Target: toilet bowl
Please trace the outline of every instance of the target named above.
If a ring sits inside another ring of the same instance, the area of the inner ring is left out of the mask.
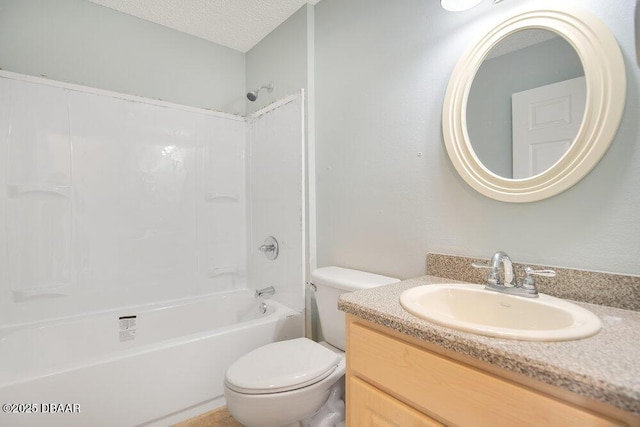
[[[233,364],[227,372],[225,380],[225,396],[230,413],[242,424],[246,426],[280,427],[288,425],[300,425],[299,421],[308,419],[318,411],[328,399],[332,390],[344,377],[345,369],[345,360],[343,352],[324,343],[318,344],[305,337],[266,345],[247,354]],[[336,396],[341,402],[342,394]],[[337,418],[344,419],[343,414]]]
[[[316,286],[316,298],[321,329],[327,342],[318,343],[306,338],[298,338],[265,345],[246,354],[231,365],[226,371],[224,388],[227,407],[232,416],[246,427],[330,427],[344,425],[344,415],[345,329],[344,314],[337,309],[337,300],[341,293],[397,282],[398,279],[337,267],[326,267],[312,271],[311,282]]]

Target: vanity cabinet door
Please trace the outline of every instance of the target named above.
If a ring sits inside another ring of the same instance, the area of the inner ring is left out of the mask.
[[[349,426],[360,427],[431,427],[444,426],[442,424],[425,415],[396,399],[390,396],[356,377],[349,377]]]
[[[358,377],[367,383],[384,388],[389,395],[408,403],[422,413],[436,415],[448,425],[471,426],[520,426],[607,427],[627,425],[621,422],[519,385],[465,364],[453,360],[354,322],[349,322],[347,330],[347,373],[349,378]],[[349,386],[347,399],[348,411],[353,410],[352,391]],[[349,427],[360,427],[359,423],[352,423]]]

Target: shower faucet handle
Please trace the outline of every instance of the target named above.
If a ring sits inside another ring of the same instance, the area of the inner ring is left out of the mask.
[[[277,240],[272,236],[268,236],[265,240],[263,244],[257,249],[262,252],[263,252],[268,259],[273,261],[278,257],[279,251],[279,246]]]

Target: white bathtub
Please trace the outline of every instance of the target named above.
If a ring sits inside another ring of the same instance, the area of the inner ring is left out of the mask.
[[[266,301],[267,312],[262,314],[257,300],[247,291],[232,292],[137,309],[133,308],[62,320],[50,323],[0,330],[0,404],[5,404],[0,415],[0,426],[109,426],[166,425],[223,404],[223,382],[225,369],[242,354],[270,342],[303,336],[303,319],[301,314],[271,300]]]

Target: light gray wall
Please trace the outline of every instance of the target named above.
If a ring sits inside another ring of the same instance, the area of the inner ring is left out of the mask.
[[[603,20],[617,37],[627,64],[628,91],[625,113],[619,131],[609,151],[594,170],[577,185],[552,199],[526,204],[510,204],[491,200],[475,192],[457,175],[446,154],[441,131],[441,108],[448,79],[457,59],[470,43],[526,0],[513,0],[501,3],[485,2],[466,13],[446,13],[436,1],[412,0],[324,0],[316,6],[316,83],[318,227],[318,264],[357,268],[404,278],[425,274],[424,257],[428,251],[462,255],[489,257],[495,250],[505,250],[517,261],[635,274],[640,274],[640,178],[639,71],[635,61],[633,11],[635,0],[608,2],[586,0],[578,2]]]
[[[82,0],[0,0],[0,69],[130,94],[215,110],[243,114],[245,107],[245,57],[243,53]]]
[[[246,85],[247,91],[258,88],[263,85],[274,84],[274,90],[270,93],[265,90],[260,91],[257,101],[252,102],[247,100],[246,110],[248,114],[254,112],[278,99],[297,92],[302,88],[307,88],[307,9],[314,6],[304,5],[287,20],[269,34],[255,46],[246,53]]]
[[[581,61],[573,47],[563,38],[558,37],[484,61],[478,71],[471,87],[467,107],[467,125],[469,136],[477,156],[488,169],[503,177],[512,177],[512,94],[542,86],[578,77],[584,76]]]

